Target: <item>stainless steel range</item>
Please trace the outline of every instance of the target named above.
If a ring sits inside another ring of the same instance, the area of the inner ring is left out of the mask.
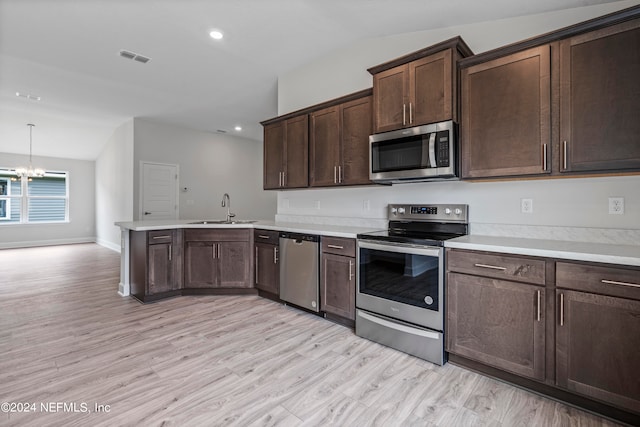
[[[359,266],[356,299],[356,334],[363,337],[397,349],[440,365],[446,362],[444,350],[444,241],[468,234],[468,205],[430,205],[412,204],[408,205],[388,205],[389,226],[387,230],[358,235],[357,262]]]

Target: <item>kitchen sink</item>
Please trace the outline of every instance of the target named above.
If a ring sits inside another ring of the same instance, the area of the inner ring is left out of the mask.
[[[200,221],[196,221],[188,223],[191,224],[200,224],[204,225],[209,224],[248,224],[256,222],[256,220],[235,220],[231,221],[221,220],[202,220]]]

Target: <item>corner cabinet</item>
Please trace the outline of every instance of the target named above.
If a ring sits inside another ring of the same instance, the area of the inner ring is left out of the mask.
[[[322,109],[310,114],[310,187],[370,184],[369,175],[369,136],[372,132],[372,96],[367,96]]]
[[[256,229],[254,233],[255,286],[259,291],[263,291],[268,293],[275,297],[279,295],[279,231]]]
[[[252,234],[250,229],[230,229],[226,230],[214,229],[187,229],[184,236],[185,244],[185,273],[184,286],[185,290],[237,288],[253,288],[252,274]]]
[[[264,189],[274,189],[303,188],[308,186],[308,114],[302,115],[264,125]]]
[[[459,36],[433,46],[374,67],[368,70],[373,76],[373,118],[374,132],[377,133],[442,121],[451,120],[457,121],[457,62],[459,58],[469,56],[473,53]]]
[[[321,241],[321,264],[320,279],[321,309],[330,318],[334,315],[333,319],[351,325],[355,320],[355,310],[356,268],[355,259],[356,243],[355,239],[328,237],[322,236]]]
[[[180,294],[182,286],[182,231],[173,229],[167,230],[143,231],[130,231],[130,267],[131,295],[143,302],[148,302],[163,298]]]
[[[640,170],[640,77],[640,19],[631,21],[573,37],[560,42],[560,172],[609,171]]]
[[[640,295],[640,270],[578,263],[558,262],[556,270],[557,282],[556,364],[556,376],[557,386],[640,413]]]
[[[462,178],[473,178],[501,176],[548,174],[551,170],[549,164],[551,153],[551,92],[550,45],[545,45],[472,66],[461,70],[461,102]]]
[[[500,369],[537,380],[545,380],[545,262],[538,259],[452,250],[448,250],[447,301],[446,350]]]

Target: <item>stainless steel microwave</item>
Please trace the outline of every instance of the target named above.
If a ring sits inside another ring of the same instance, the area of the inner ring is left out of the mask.
[[[386,184],[447,179],[457,178],[457,127],[453,120],[371,135],[369,139],[370,145],[369,153],[370,173],[370,181]]]

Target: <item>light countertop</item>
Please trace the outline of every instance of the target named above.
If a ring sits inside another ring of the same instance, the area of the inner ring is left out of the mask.
[[[379,230],[369,227],[360,227],[296,223],[280,222],[261,220],[251,223],[225,224],[193,224],[196,220],[148,220],[143,221],[116,222],[115,225],[127,230],[138,231],[144,231],[168,229],[189,228],[201,228],[205,229],[218,228],[226,229],[237,228],[252,228],[320,235],[333,237],[356,238],[357,234]]]
[[[572,260],[615,264],[635,266],[640,266],[640,245],[622,245],[537,239],[475,235],[468,235],[446,241],[444,247],[484,251]]]

